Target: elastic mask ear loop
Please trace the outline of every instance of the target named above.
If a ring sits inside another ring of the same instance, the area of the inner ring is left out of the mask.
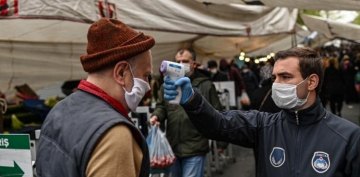
[[[306,80],[310,77],[309,76],[306,78],[298,84],[296,86],[300,85],[301,84]]]
[[[308,77],[303,80],[303,81],[296,85],[297,86],[301,84],[310,77],[308,75]],[[305,99],[307,100],[309,96],[310,92],[309,90],[307,96]]]
[[[133,73],[131,65],[128,63],[130,71],[133,77],[134,78],[135,78],[134,73]]]
[[[131,65],[128,63],[129,69],[132,75],[134,84],[135,84],[134,78],[135,78],[134,74],[133,73]],[[123,89],[123,90],[128,93],[131,93],[132,91],[131,92],[127,92],[124,86]]]
[[[308,93],[306,99],[307,100],[309,96],[311,91],[308,91]]]

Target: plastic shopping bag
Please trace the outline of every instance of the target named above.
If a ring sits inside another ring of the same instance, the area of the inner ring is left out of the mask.
[[[248,96],[246,92],[242,92],[240,99],[240,101],[241,105],[248,106],[250,105],[250,98]]]
[[[158,125],[151,126],[151,130],[146,140],[149,148],[150,162],[151,169],[150,170],[151,174],[165,173],[169,173],[170,171],[171,166],[175,161],[175,156],[168,141],[165,136],[165,135],[160,129]]]

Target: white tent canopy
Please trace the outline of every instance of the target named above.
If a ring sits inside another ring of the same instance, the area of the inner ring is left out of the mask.
[[[290,36],[288,36],[282,39],[275,41],[267,46],[255,51],[246,54],[249,56],[254,57],[265,56],[271,53],[275,53],[275,52],[288,49],[297,45],[298,44],[300,44],[306,37],[310,35],[310,32],[307,31],[301,28],[300,26],[296,25],[296,33]]]
[[[343,23],[335,21],[329,19],[325,19],[320,17],[305,15],[301,15],[302,18],[305,24],[309,29],[313,31],[317,31],[322,34],[329,39],[335,38],[336,37],[343,38],[351,40],[360,40],[360,27],[359,25]]]
[[[283,7],[294,8],[303,9],[324,10],[352,10],[359,11],[360,9],[360,1],[354,0],[300,0],[198,0],[196,1],[202,2],[218,4],[249,4],[264,5],[270,7]]]
[[[193,46],[198,53],[200,64],[209,58],[231,57],[238,54],[240,50],[253,51],[261,48],[290,35],[293,31],[297,13],[296,9],[291,10],[284,8],[272,8],[260,6],[232,5],[214,5],[208,6],[193,0],[113,0],[104,1],[82,0],[66,0],[55,2],[48,2],[37,0],[28,1],[19,0],[17,5],[9,3],[8,16],[0,16],[0,70],[0,89],[8,95],[13,94],[14,86],[27,83],[35,90],[70,79],[81,79],[86,77],[78,58],[86,52],[86,35],[91,22],[97,20],[102,16],[116,18],[137,29],[155,38],[157,45],[152,49],[154,72],[156,72],[162,60],[173,60],[175,53],[179,48]]]
[[[293,29],[296,18],[297,11],[284,8],[271,8],[260,6],[230,5],[224,4],[208,6],[193,0],[110,0],[105,1],[91,0],[65,0],[54,2],[46,2],[42,0],[31,0],[33,1],[20,0],[18,5],[10,4],[9,10],[8,14],[13,18],[34,18],[65,19],[86,22],[92,22],[98,20],[101,16],[105,17],[116,18],[133,27],[139,29],[144,29],[185,33],[209,35],[232,36],[247,36],[246,29],[248,25],[251,29],[251,35],[263,35],[287,32]]]

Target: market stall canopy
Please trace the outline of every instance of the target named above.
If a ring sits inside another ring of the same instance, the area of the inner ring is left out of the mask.
[[[199,54],[199,62],[202,63],[202,58],[211,57],[229,57],[238,54],[240,50],[245,48],[249,51],[256,50],[292,33],[295,24],[297,13],[297,9],[259,7],[261,6],[229,5],[225,4],[208,6],[202,3],[192,0],[109,0],[105,1],[89,0],[74,0],[50,1],[35,0],[27,1],[23,0],[17,1],[7,0],[5,5],[0,4],[0,89],[8,95],[13,91],[14,86],[27,83],[35,90],[57,83],[75,79],[82,79],[86,77],[78,58],[86,52],[86,34],[91,23],[102,17],[116,18],[146,34],[151,35],[155,38],[156,44],[152,50],[154,71],[156,72],[162,60],[173,60],[176,52],[179,48],[193,46]]]
[[[6,14],[10,17],[3,16],[2,18],[41,18],[70,20],[88,23],[95,21],[102,17],[116,18],[133,27],[139,29],[143,29],[165,31],[192,34],[228,36],[247,36],[249,27],[252,35],[262,35],[286,32],[293,29],[296,10],[289,10],[285,8],[272,8],[256,6],[234,5],[222,4],[209,6],[193,0],[111,0],[104,1],[90,0],[71,0],[53,1],[49,2],[41,0],[36,0],[26,1],[24,0],[14,4],[9,3],[7,9],[3,10],[2,14]],[[7,1],[11,3],[16,1]]]
[[[264,5],[270,7],[282,7],[295,8],[302,9],[323,10],[352,10],[359,11],[360,9],[360,1],[354,0],[340,0],[342,1],[336,0],[195,0],[197,1],[206,3],[221,4],[238,4],[259,5]]]
[[[271,54],[269,53],[274,53],[278,51],[289,49],[302,43],[310,34],[310,32],[306,30],[305,30],[298,25],[296,25],[295,32],[295,33],[286,37],[276,41],[272,41],[272,43],[258,50],[253,51],[246,54],[247,56],[254,57],[265,56]]]
[[[317,31],[317,32],[321,33],[330,40],[337,37],[338,38],[342,38],[350,40],[359,41],[360,41],[360,26],[358,25],[339,22],[332,20],[319,17],[306,15],[302,14],[301,17],[308,28],[313,31]]]

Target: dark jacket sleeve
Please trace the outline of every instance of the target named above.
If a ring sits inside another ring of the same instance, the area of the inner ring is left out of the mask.
[[[360,167],[359,169],[360,163],[360,136],[358,136],[354,144],[351,148],[350,152],[346,155],[346,161],[349,163],[346,163],[345,172],[347,174],[351,174],[351,177],[360,177]]]
[[[223,107],[218,96],[216,89],[214,85],[214,84],[211,83],[211,88],[210,86],[209,95],[210,93],[209,98],[210,98],[209,101],[213,107],[214,108],[219,111],[222,111],[223,109]],[[220,149],[226,149],[228,145],[228,142],[218,141],[216,141],[217,145],[217,148]]]
[[[203,134],[203,136],[207,138],[216,140],[223,141],[246,147],[254,147],[255,142],[257,138],[258,134],[257,134],[261,119],[263,113],[256,111],[247,111],[245,112],[237,110],[232,110],[225,112],[221,113],[213,108],[201,95],[195,88],[194,98],[191,101],[184,105],[182,105],[190,119],[198,131]]]

